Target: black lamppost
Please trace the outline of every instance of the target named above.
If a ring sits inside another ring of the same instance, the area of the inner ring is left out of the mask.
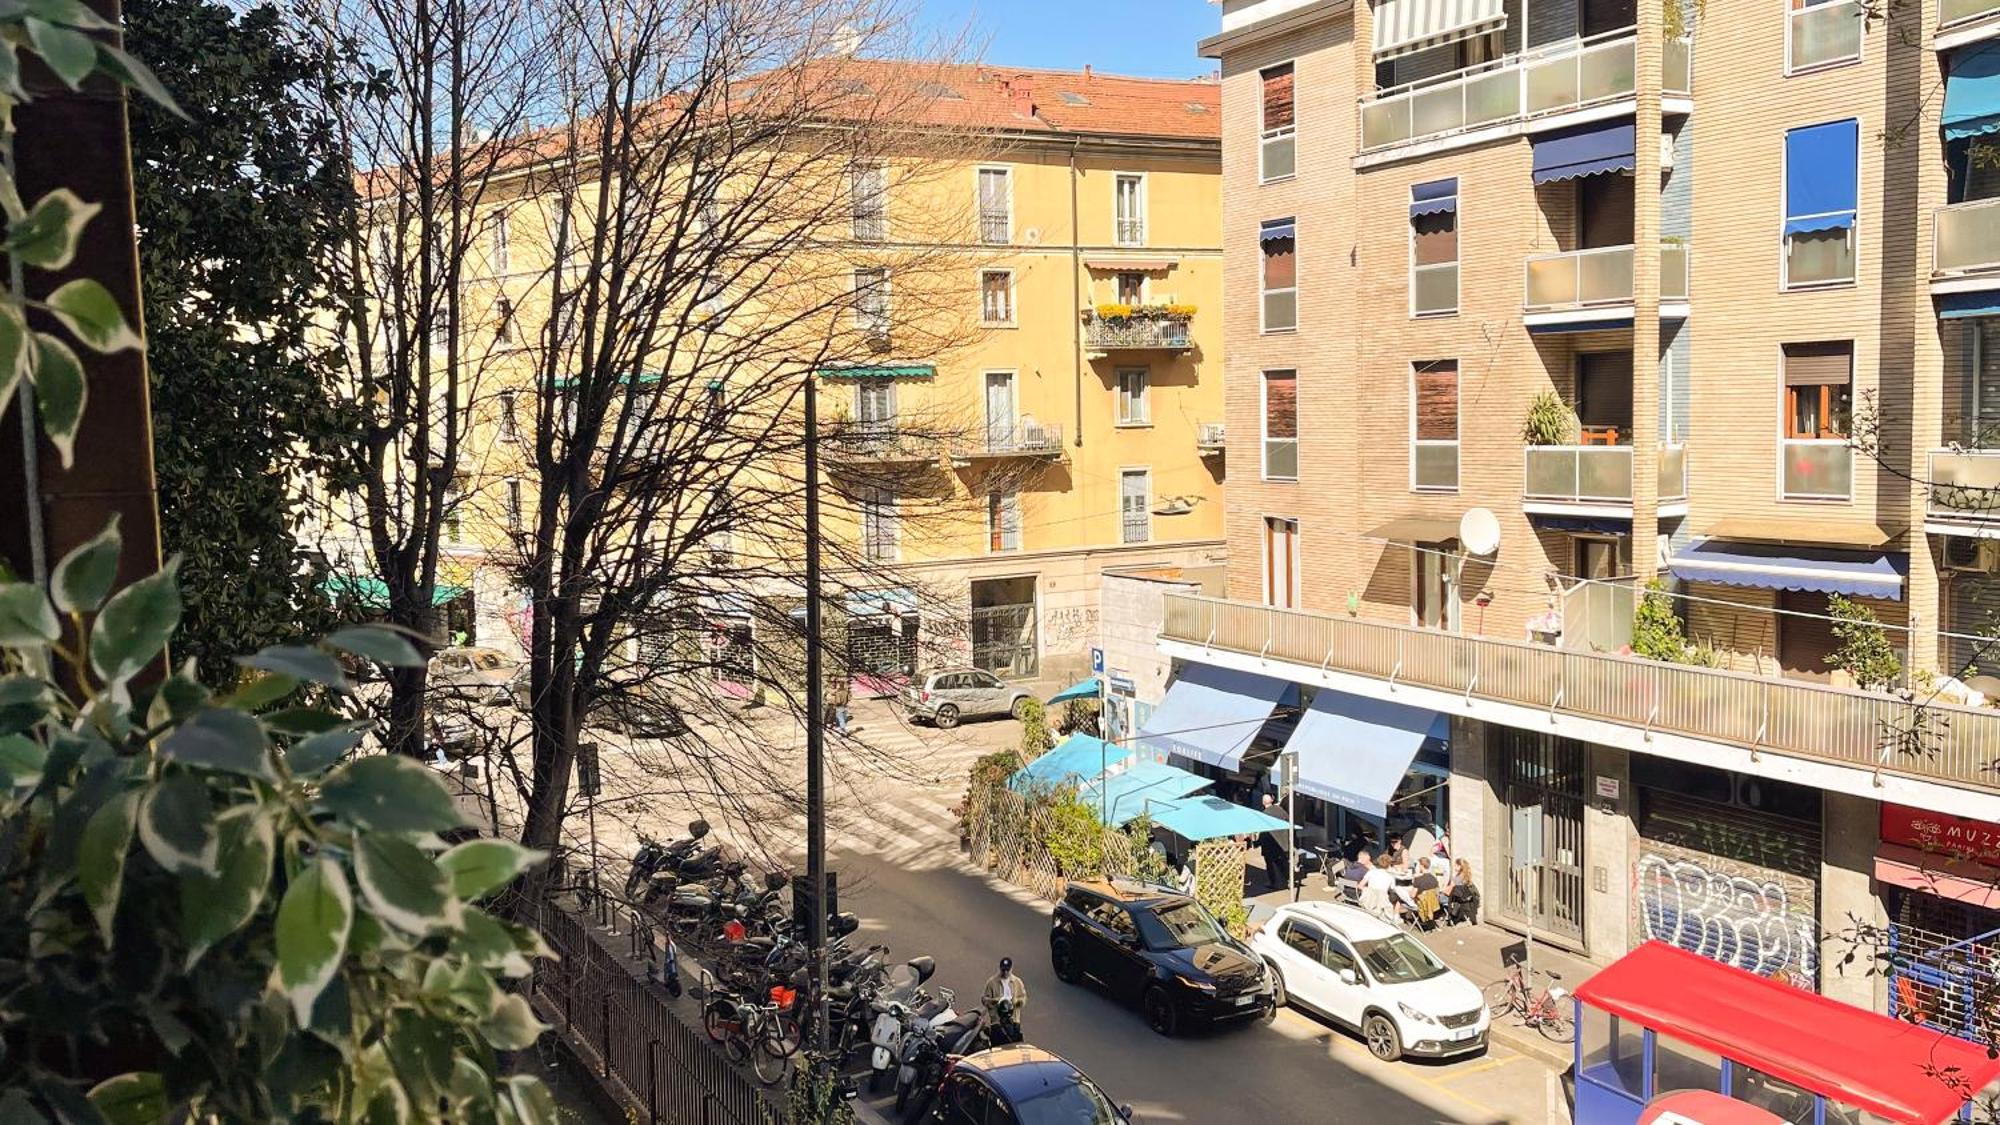
[[[820,532],[818,486],[817,373],[808,372],[804,400],[805,569],[806,659],[807,874],[813,897],[806,937],[813,964],[811,987],[812,1008],[809,1038],[815,1049],[823,1050],[827,1042],[827,893],[824,773],[824,697],[821,655]]]

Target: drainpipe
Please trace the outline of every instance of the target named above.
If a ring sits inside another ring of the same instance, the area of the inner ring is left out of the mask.
[[[1069,164],[1070,203],[1072,231],[1072,268],[1074,431],[1074,445],[1080,448],[1084,444],[1083,421],[1083,371],[1082,272],[1077,159],[1080,147],[1080,137],[1072,140]]]

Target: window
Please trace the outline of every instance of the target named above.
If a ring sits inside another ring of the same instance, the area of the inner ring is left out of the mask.
[[[1011,242],[1012,203],[1011,190],[1011,171],[1006,168],[980,168],[977,172],[977,195],[978,199],[980,242],[990,245],[1004,245]]]
[[[521,531],[523,524],[522,483],[517,479],[508,479],[507,484],[507,524],[510,531]]]
[[[1852,408],[1852,345],[1850,341],[1785,344],[1783,348],[1784,411],[1781,450],[1783,495],[1789,498],[1847,498],[1851,495],[1852,453],[1848,443]]]
[[[1458,417],[1458,366],[1456,360],[1435,360],[1416,364],[1413,369],[1413,422],[1412,487],[1417,490],[1456,491],[1459,481]]]
[[[1297,327],[1297,293],[1296,234],[1294,220],[1288,218],[1264,221],[1259,229],[1262,259],[1261,292],[1261,327],[1263,332],[1290,331]]]
[[[499,413],[498,422],[498,435],[503,440],[514,441],[519,439],[518,413],[518,393],[514,391],[503,391],[498,394]]]
[[[1321,957],[1322,964],[1337,976],[1343,972],[1353,972],[1359,981],[1362,976],[1358,961],[1350,950],[1338,939],[1329,938],[1326,942]]]
[[[1301,606],[1299,526],[1298,520],[1278,517],[1266,517],[1264,521],[1265,583],[1265,604],[1279,608],[1294,609]]]
[[[1121,496],[1122,543],[1144,543],[1150,541],[1150,474],[1148,469],[1126,469],[1120,473]]]
[[[1287,63],[1268,68],[1261,72],[1262,91],[1260,167],[1260,178],[1264,183],[1294,175],[1296,164],[1296,113],[1294,65]]]
[[[1146,241],[1145,179],[1140,174],[1118,174],[1115,181],[1115,243],[1122,246],[1142,246]]]
[[[890,332],[889,310],[890,286],[888,270],[879,266],[854,270],[855,308],[856,328],[873,341],[886,342]]]
[[[489,265],[494,274],[503,274],[508,273],[511,267],[509,241],[509,221],[505,212],[496,212],[489,218]]]
[[[887,379],[864,379],[855,385],[855,410],[856,436],[863,438],[885,438],[894,434],[897,421],[897,407],[894,382]]]
[[[988,494],[987,517],[989,537],[989,551],[996,552],[1016,551],[1021,549],[1021,527],[1019,497],[1018,493],[993,491]]]
[[[1314,928],[1299,922],[1288,920],[1280,937],[1284,945],[1314,963],[1321,961],[1324,942],[1322,934]]]
[[[496,323],[495,328],[495,342],[504,346],[515,344],[515,307],[509,299],[502,297],[495,300]]]
[[[1416,316],[1456,314],[1459,302],[1459,249],[1456,219],[1457,182],[1455,178],[1413,185],[1411,189],[1411,313]]]
[[[870,561],[895,561],[898,556],[898,518],[894,496],[885,489],[869,489],[858,501],[861,519],[864,557]]]
[[[1585,1005],[1579,1030],[1582,1064],[1578,1076],[1594,1083],[1641,1098],[1645,1097],[1643,1036],[1644,1030],[1640,1025]]]
[[[1269,480],[1294,481],[1298,476],[1299,454],[1296,371],[1285,370],[1263,372],[1263,478]]]
[[[463,542],[464,537],[464,510],[467,499],[466,490],[469,482],[467,476],[462,474],[455,474],[445,490],[442,500],[441,535],[444,540],[451,543]]]
[[[878,242],[887,239],[887,182],[886,169],[880,164],[858,164],[850,171],[850,195],[853,237],[861,241]]]
[[[1146,284],[1147,279],[1143,272],[1119,272],[1115,277],[1117,303],[1129,306],[1141,305],[1145,303]]]
[[[1787,72],[1797,72],[1860,59],[1862,46],[1864,4],[1859,0],[1788,0],[1787,55]]]
[[[993,269],[980,271],[981,307],[981,323],[988,325],[1012,325],[1015,320],[1013,301],[1013,271],[1004,269]]]
[[[1144,425],[1150,422],[1148,395],[1149,371],[1143,368],[1122,369],[1117,372],[1117,421],[1119,425]]]
[[[1784,150],[1785,216],[1782,232],[1784,286],[1790,288],[1853,282],[1856,275],[1859,122],[1853,119],[1787,131]]]

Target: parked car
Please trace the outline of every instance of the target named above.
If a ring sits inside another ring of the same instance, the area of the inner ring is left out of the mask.
[[[1285,904],[1252,935],[1250,946],[1267,963],[1275,976],[1280,1002],[1312,1010],[1359,1031],[1372,1055],[1391,1062],[1407,1054],[1438,1058],[1478,1051],[1486,1045],[1491,1015],[1477,986],[1444,964],[1425,945],[1394,925],[1353,905],[1323,902]]]
[[[954,668],[921,673],[904,688],[902,700],[913,717],[932,722],[941,729],[955,728],[963,719],[1005,715],[1020,718],[1024,703],[1034,698],[1032,692],[1004,681],[990,672],[971,668]]]
[[[946,1125],[989,1125],[1002,1121],[1012,1125],[1115,1125],[1133,1120],[1130,1106],[1117,1106],[1095,1082],[1061,1057],[1041,1048],[1023,1044],[993,1048],[958,1059],[943,1079],[931,1119]]]
[[[1064,983],[1095,981],[1117,1000],[1138,1003],[1149,1027],[1164,1036],[1196,1025],[1235,1022],[1273,1015],[1277,1003],[1272,979],[1264,962],[1191,897],[1168,889],[1121,880],[1071,883],[1053,912],[1050,952],[1053,972]]]
[[[517,663],[499,651],[487,648],[460,646],[439,649],[430,659],[429,682],[442,690],[480,703],[505,704],[510,700],[510,685]]]

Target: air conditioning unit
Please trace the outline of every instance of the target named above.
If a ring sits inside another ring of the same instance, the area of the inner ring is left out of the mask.
[[[2000,541],[1953,536],[1946,536],[1943,554],[1945,570],[1960,573],[1992,574],[2000,573]]]

